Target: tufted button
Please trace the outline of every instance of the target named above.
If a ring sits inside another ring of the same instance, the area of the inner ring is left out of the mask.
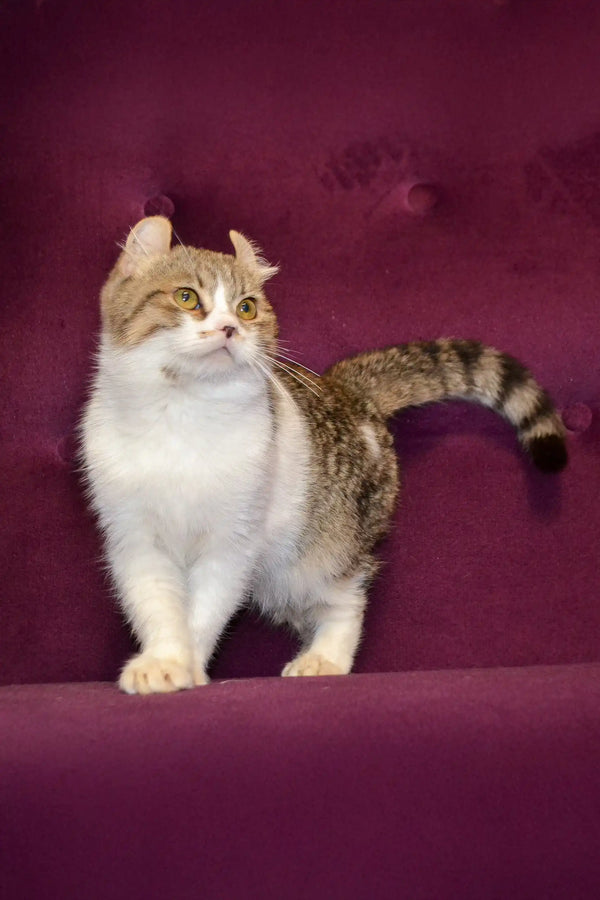
[[[174,214],[175,208],[173,201],[167,196],[163,194],[158,194],[148,199],[144,205],[144,216],[155,216],[159,215],[170,219]]]
[[[434,185],[427,183],[416,182],[407,190],[405,204],[407,209],[414,214],[418,215],[422,215],[428,212],[436,206],[439,201],[439,193]]]
[[[438,187],[428,182],[418,181],[413,178],[402,182],[394,187],[377,202],[371,211],[382,215],[397,214],[400,209],[415,216],[423,216],[434,208],[440,201],[441,193]]]
[[[563,421],[568,430],[575,432],[582,432],[588,429],[592,421],[592,411],[585,403],[577,402],[566,407],[562,412]]]

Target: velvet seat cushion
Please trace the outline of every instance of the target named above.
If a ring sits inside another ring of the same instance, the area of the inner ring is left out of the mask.
[[[235,680],[176,695],[135,698],[120,695],[110,685],[20,686],[0,690],[0,714],[3,724],[0,763],[4,788],[0,816],[0,869],[4,897],[87,898],[97,900],[137,897],[280,898],[333,897],[426,900],[432,897],[473,899],[510,897],[521,900],[595,897],[600,876],[597,759],[600,746],[600,667],[595,665],[353,676],[345,678]]]

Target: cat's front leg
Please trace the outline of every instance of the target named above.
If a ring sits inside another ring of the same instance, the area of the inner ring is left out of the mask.
[[[193,687],[200,679],[200,674],[195,670],[192,644],[187,619],[187,598],[185,578],[177,564],[162,550],[158,549],[152,538],[136,528],[129,530],[129,534],[113,535],[109,538],[108,555],[123,609],[141,646],[141,651],[128,661],[120,674],[119,687],[128,694],[141,694],[170,692]]]
[[[212,535],[205,543],[202,555],[189,570],[188,587],[190,595],[189,626],[192,637],[196,678],[207,680],[205,672],[216,646],[230,619],[248,595],[250,578],[257,551],[248,540],[237,541],[230,535]]]

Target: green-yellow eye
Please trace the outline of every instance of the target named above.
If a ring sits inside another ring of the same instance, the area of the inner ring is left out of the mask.
[[[237,305],[236,312],[240,319],[247,320],[251,320],[255,318],[257,314],[257,308],[256,301],[252,298],[246,298]]]
[[[174,298],[179,306],[187,310],[192,310],[200,308],[199,298],[197,293],[193,289],[185,287],[177,289],[174,293]]]

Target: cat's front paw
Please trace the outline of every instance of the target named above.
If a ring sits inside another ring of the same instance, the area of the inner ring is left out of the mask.
[[[199,675],[183,662],[170,658],[161,658],[145,652],[131,658],[123,669],[119,679],[119,688],[129,694],[145,694],[171,692],[191,688],[196,684],[205,683],[200,680]]]
[[[282,672],[282,676],[287,677],[306,676],[329,675],[341,675],[346,674],[343,669],[324,657],[318,654],[307,652],[299,656],[286,665]]]

